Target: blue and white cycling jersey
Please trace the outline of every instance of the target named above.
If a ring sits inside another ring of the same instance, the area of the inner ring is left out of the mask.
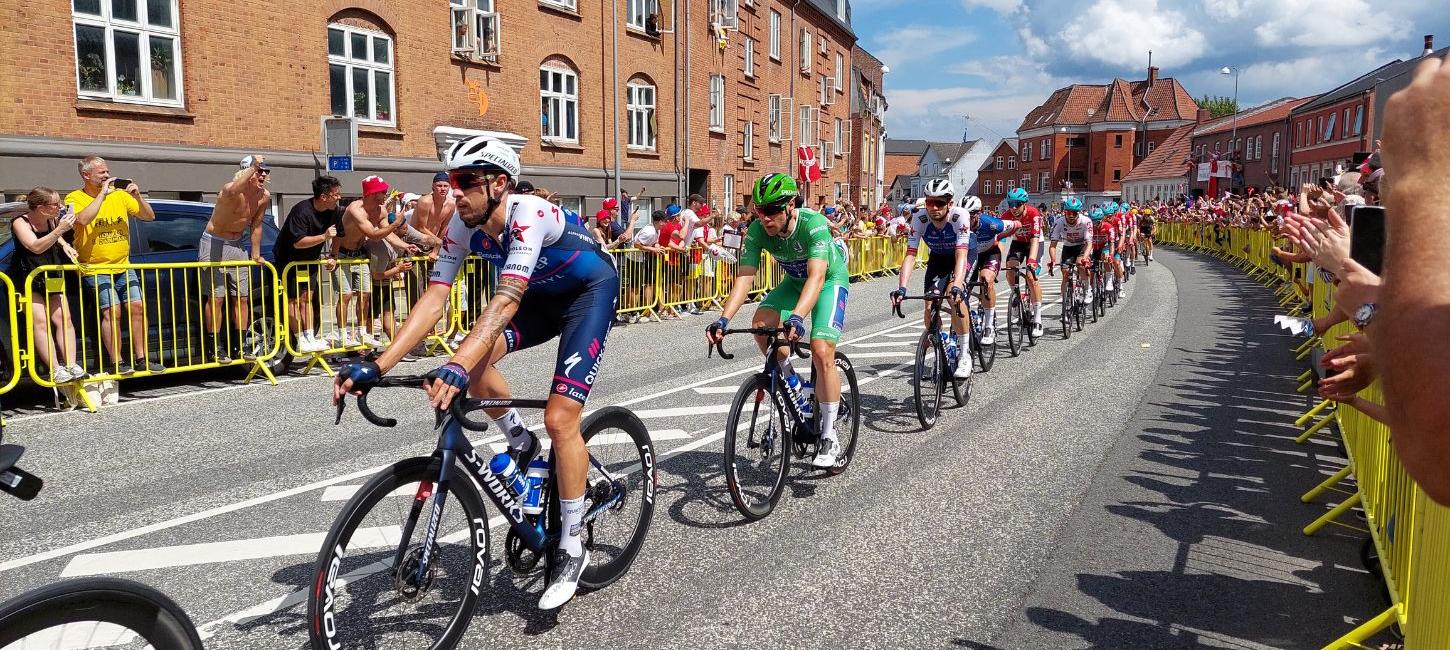
[[[978,227],[972,234],[974,238],[973,246],[975,251],[979,253],[986,251],[997,245],[999,237],[1009,233],[1016,229],[1018,222],[1010,220],[1004,220],[984,213],[980,215]]]
[[[925,240],[928,249],[932,255],[945,255],[954,254],[955,250],[972,250],[972,234],[969,230],[970,216],[968,212],[958,207],[951,207],[941,227],[934,224],[925,210],[917,211],[913,216],[907,242],[907,254],[915,255],[921,242]]]
[[[501,238],[497,241],[480,228],[469,228],[457,215],[451,220],[439,257],[429,276],[430,283],[452,285],[469,252],[479,255],[505,277],[514,277],[527,281],[529,290],[555,294],[582,290],[600,281],[617,278],[617,272],[610,257],[601,250],[597,238],[580,226],[568,222],[559,207],[542,198],[530,195],[513,195],[508,198],[507,218]]]

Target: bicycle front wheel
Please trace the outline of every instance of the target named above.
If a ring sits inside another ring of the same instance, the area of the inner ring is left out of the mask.
[[[766,374],[756,374],[746,381],[737,392],[727,418],[724,442],[725,468],[728,489],[735,507],[747,520],[756,521],[770,514],[782,494],[787,474],[793,425],[786,414],[779,410],[771,392],[770,379]]]
[[[979,342],[977,349],[978,361],[984,372],[989,371],[994,364],[997,354],[997,350],[1000,340],[995,340],[991,345],[982,344]]]
[[[913,384],[917,416],[924,429],[931,429],[940,413],[941,397],[944,391],[945,376],[947,365],[941,346],[939,335],[928,330],[920,337],[913,374]]]
[[[612,503],[585,526],[583,543],[590,552],[590,565],[581,576],[580,585],[593,589],[599,589],[617,580],[629,569],[642,547],[652,520],[656,487],[658,483],[654,447],[646,426],[630,411],[621,407],[607,407],[590,415],[581,425],[582,436],[590,454],[590,466],[587,479],[586,512],[592,512],[601,504]]]
[[[835,369],[840,375],[841,392],[834,430],[841,445],[842,449],[835,465],[826,471],[831,475],[838,475],[846,471],[856,452],[859,439],[860,421],[861,417],[857,378],[849,358],[842,352],[837,351],[835,355]]]
[[[377,474],[354,495],[341,512],[326,539],[318,559],[308,598],[309,632],[313,648],[405,647],[441,650],[455,647],[467,628],[480,591],[486,586],[488,573],[488,519],[481,499],[459,465],[452,468],[455,479],[448,482],[446,497],[441,505],[435,538],[424,567],[424,541],[430,516],[437,506],[435,493],[442,462],[438,457],[417,457],[400,462]]]
[[[1023,305],[1018,295],[1014,292],[1010,299],[1006,316],[1007,324],[1006,337],[1011,355],[1015,357],[1019,355],[1021,349],[1022,321]]]
[[[89,577],[64,581],[28,592],[0,605],[0,648],[47,649],[103,647],[166,650],[202,650],[202,642],[192,621],[176,603],[155,589],[133,581],[114,578]]]
[[[1068,289],[1062,293],[1060,300],[1060,322],[1062,330],[1062,338],[1066,340],[1071,338],[1073,303],[1074,305],[1073,295],[1075,292],[1075,286],[1069,284]]]

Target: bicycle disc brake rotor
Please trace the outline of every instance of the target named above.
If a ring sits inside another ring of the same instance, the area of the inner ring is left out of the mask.
[[[421,599],[427,594],[436,578],[438,568],[436,563],[432,563],[428,566],[421,585],[417,583],[417,574],[422,554],[422,545],[410,549],[403,561],[395,571],[393,577],[394,588],[405,601],[415,602]],[[435,559],[439,550],[435,544],[432,555]]]

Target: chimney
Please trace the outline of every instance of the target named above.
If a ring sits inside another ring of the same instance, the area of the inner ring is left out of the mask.
[[[1434,52],[1434,34],[1429,34],[1424,36],[1424,50],[1422,53],[1422,57],[1431,56]]]
[[[1146,84],[1149,88],[1153,87],[1157,81],[1159,69],[1157,66],[1149,66]]]
[[[1205,108],[1198,108],[1196,116],[1196,122],[1200,124],[1207,122],[1211,119],[1211,112]]]

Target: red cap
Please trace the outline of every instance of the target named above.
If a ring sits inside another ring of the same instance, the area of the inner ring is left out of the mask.
[[[704,217],[709,216],[711,212],[709,204],[702,204],[700,208],[697,212],[697,216]]]
[[[385,181],[376,175],[372,175],[363,179],[362,184],[362,191],[365,196],[376,193],[389,191],[390,187]]]
[[[603,202],[603,209],[607,210],[612,209],[618,207],[618,199],[610,197],[612,198],[606,198]]]

